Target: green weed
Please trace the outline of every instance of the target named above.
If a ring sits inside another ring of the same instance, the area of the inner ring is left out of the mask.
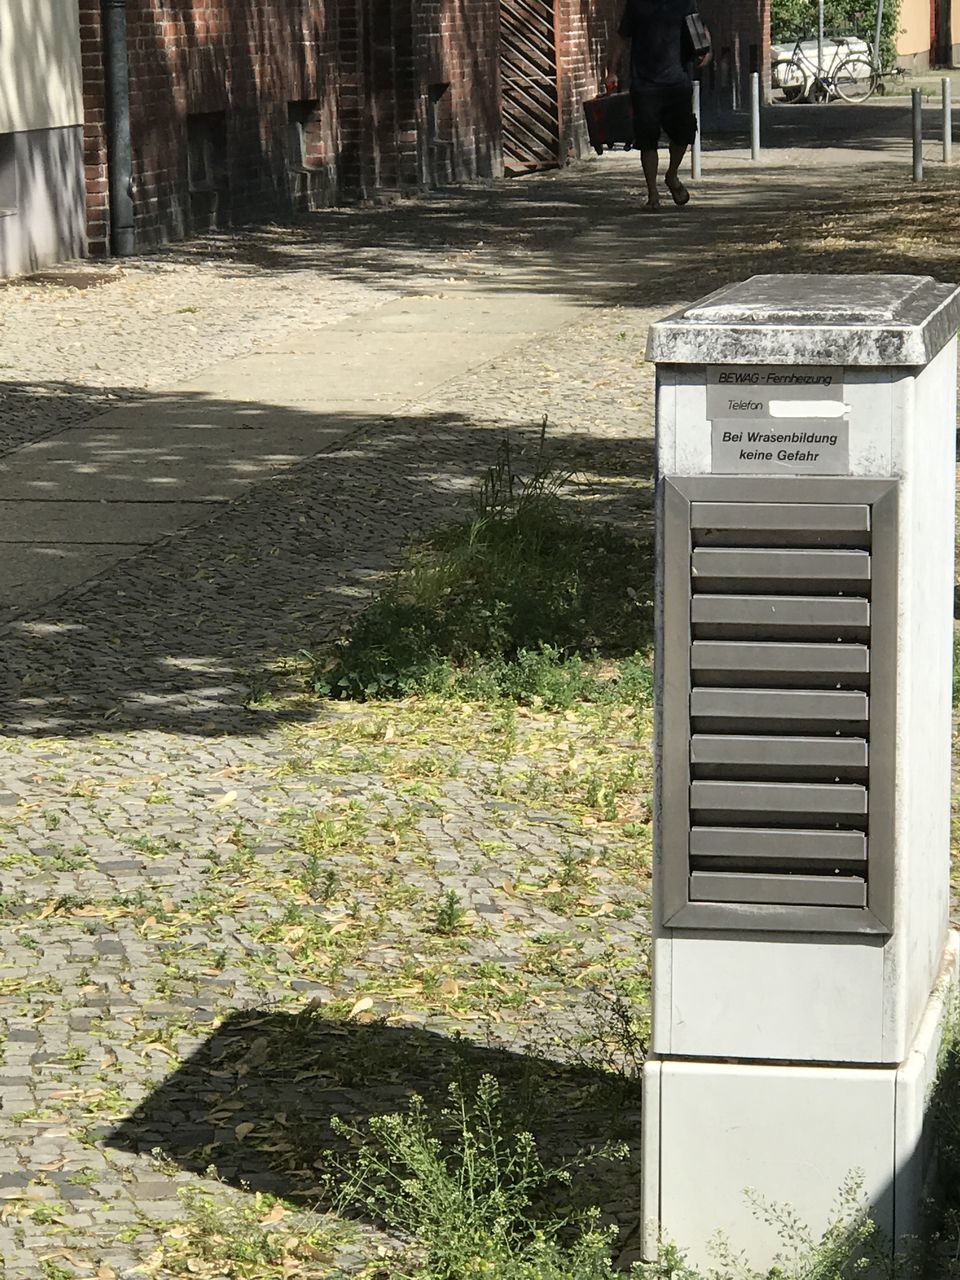
[[[43,1259],[40,1264],[41,1270],[45,1280],[76,1280],[76,1272],[57,1263],[49,1259]]]
[[[444,936],[452,936],[460,932],[464,925],[466,918],[466,912],[462,906],[460,898],[455,891],[451,890],[441,897],[436,909],[433,926],[434,932]]]
[[[611,1237],[592,1213],[560,1215],[548,1207],[552,1192],[569,1185],[585,1158],[557,1168],[545,1167],[530,1133],[508,1131],[502,1115],[499,1086],[491,1076],[484,1076],[469,1100],[456,1084],[449,1088],[450,1103],[435,1121],[427,1115],[422,1099],[414,1097],[408,1112],[373,1117],[365,1131],[335,1120],[334,1129],[352,1145],[349,1157],[330,1152],[327,1158],[340,1177],[340,1208],[365,1211],[417,1244],[400,1274],[433,1280],[615,1280],[610,1260]],[[610,1148],[602,1154],[623,1157],[623,1150]]]
[[[499,700],[561,708],[607,696],[648,698],[651,682],[648,654],[652,615],[652,550],[649,540],[634,539],[612,526],[590,523],[573,514],[563,496],[573,477],[546,457],[543,436],[528,476],[521,476],[509,440],[505,441],[477,493],[473,520],[438,531],[410,553],[405,567],[359,618],[350,633],[331,650],[310,659],[313,688],[324,697],[361,700],[432,694],[486,702]],[[603,667],[599,655],[630,661],[623,673]]]

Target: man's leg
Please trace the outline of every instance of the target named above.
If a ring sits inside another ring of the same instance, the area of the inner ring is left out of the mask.
[[[660,209],[660,199],[657,187],[659,164],[658,148],[661,129],[661,111],[662,95],[654,86],[645,90],[632,92],[635,134],[635,143],[640,152],[641,164],[647,187],[647,209]]]
[[[647,207],[652,208],[660,208],[660,199],[657,184],[659,165],[659,153],[657,148],[645,149],[641,151],[641,163],[647,187]]]
[[[674,188],[679,180],[679,170],[688,149],[686,143],[677,143],[671,142],[669,148],[669,165],[665,174],[665,182],[668,188]]]
[[[688,149],[696,138],[697,125],[692,106],[692,90],[670,91],[667,97],[664,110],[664,126],[669,142],[669,163],[665,176],[665,184],[677,205],[685,205],[689,200],[690,196],[679,175],[680,167]]]

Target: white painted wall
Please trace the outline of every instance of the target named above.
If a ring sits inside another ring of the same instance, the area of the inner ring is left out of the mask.
[[[0,134],[76,126],[83,122],[78,0],[0,0]]]

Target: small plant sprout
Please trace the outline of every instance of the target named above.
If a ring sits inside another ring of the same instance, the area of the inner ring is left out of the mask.
[[[436,909],[433,930],[443,936],[453,936],[462,930],[466,920],[466,913],[459,896],[454,890],[449,890],[440,899]]]

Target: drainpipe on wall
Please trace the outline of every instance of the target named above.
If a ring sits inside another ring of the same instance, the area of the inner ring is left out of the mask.
[[[116,256],[129,256],[135,250],[132,155],[129,90],[129,65],[127,39],[126,0],[102,0],[103,33],[107,107],[107,142],[109,174],[111,238],[112,253]]]

